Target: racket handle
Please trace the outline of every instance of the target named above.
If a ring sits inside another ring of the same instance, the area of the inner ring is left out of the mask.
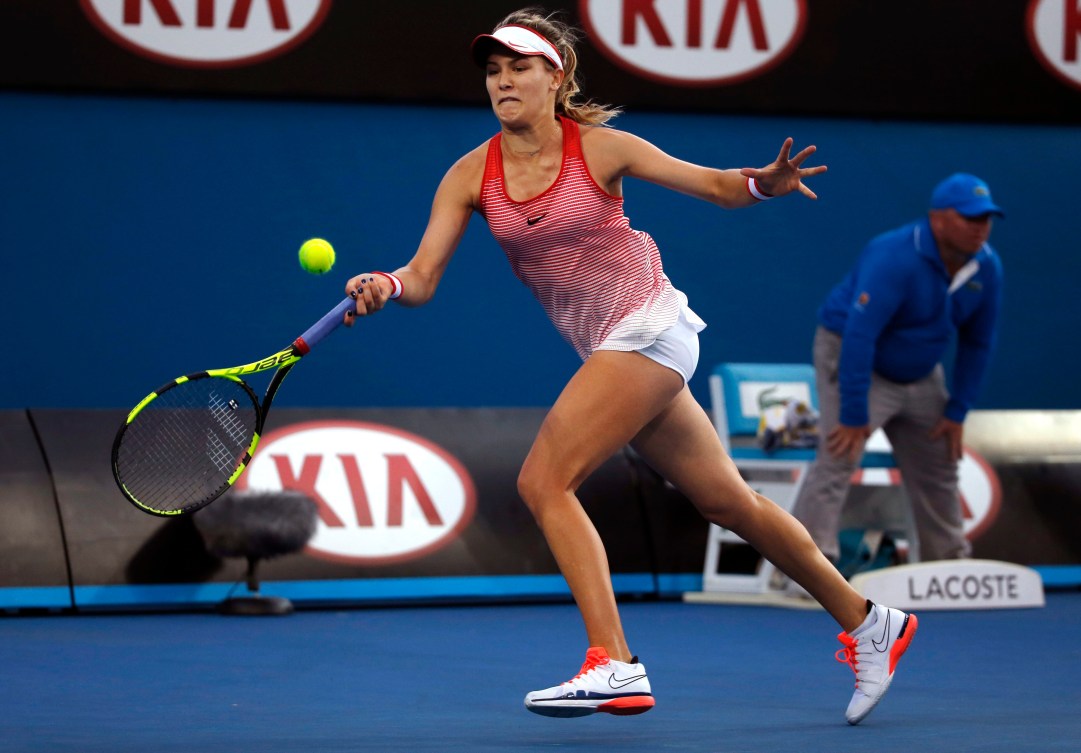
[[[306,354],[313,347],[338,327],[342,323],[345,312],[355,307],[356,301],[350,297],[347,297],[328,312],[300,336],[295,343],[302,354]]]

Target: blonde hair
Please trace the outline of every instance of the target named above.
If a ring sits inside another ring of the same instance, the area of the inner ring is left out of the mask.
[[[530,7],[513,12],[496,25],[493,31],[506,26],[515,25],[529,28],[546,38],[559,52],[563,64],[564,78],[556,95],[556,111],[581,124],[590,125],[603,125],[621,113],[621,108],[597,103],[591,100],[580,102],[575,99],[580,91],[577,75],[578,61],[575,46],[581,37],[579,31],[557,17],[558,13],[546,14],[542,8]]]

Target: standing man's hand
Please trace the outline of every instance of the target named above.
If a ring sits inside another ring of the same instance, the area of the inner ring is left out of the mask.
[[[945,437],[950,458],[955,462],[961,459],[963,452],[963,424],[942,417],[929,434],[929,438],[933,442]]]
[[[836,457],[846,457],[853,463],[858,461],[862,454],[865,444],[871,433],[870,427],[866,425],[855,427],[838,424],[827,437],[827,450]]]

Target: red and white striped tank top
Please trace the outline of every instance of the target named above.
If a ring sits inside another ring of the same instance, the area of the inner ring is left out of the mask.
[[[663,273],[659,250],[649,234],[632,229],[622,210],[623,200],[606,193],[591,177],[583,158],[578,123],[562,117],[563,151],[561,170],[553,185],[536,197],[522,202],[512,200],[505,189],[500,133],[490,139],[480,198],[480,209],[492,233],[505,252],[517,277],[533,292],[560,333],[584,360],[595,350],[635,351],[651,345],[659,334],[677,322],[681,304],[680,296]]]

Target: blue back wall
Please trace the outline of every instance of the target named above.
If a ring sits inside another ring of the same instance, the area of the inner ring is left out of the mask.
[[[486,109],[281,102],[178,100],[35,94],[0,92],[0,138],[4,146],[0,216],[6,261],[0,282],[10,364],[0,374],[0,407],[128,407],[156,386],[182,373],[252,361],[283,347],[341,298],[347,277],[365,270],[395,268],[409,260],[425,226],[435,185],[455,159],[495,133],[495,120]],[[702,361],[691,388],[708,405],[707,375],[721,361],[808,361],[816,307],[872,235],[923,214],[932,185],[951,171],[966,170],[986,178],[1008,215],[991,236],[1008,272],[1000,345],[979,408],[1074,408],[1081,357],[1072,346],[1081,321],[1076,282],[1081,276],[1077,221],[1081,191],[1070,177],[1081,173],[1081,130],[1075,128],[630,113],[615,123],[688,160],[723,168],[771,162],[785,136],[816,145],[829,173],[813,181],[819,202],[793,196],[733,213],[635,181],[625,184],[626,210],[632,224],[657,238],[668,274],[711,326],[702,334]],[[578,364],[575,354],[555,333],[477,216],[470,227],[434,301],[422,309],[393,308],[329,339],[293,373],[278,400],[293,406],[533,406],[550,404]],[[324,277],[308,276],[297,267],[296,247],[312,235],[328,238],[338,250],[338,265]]]

